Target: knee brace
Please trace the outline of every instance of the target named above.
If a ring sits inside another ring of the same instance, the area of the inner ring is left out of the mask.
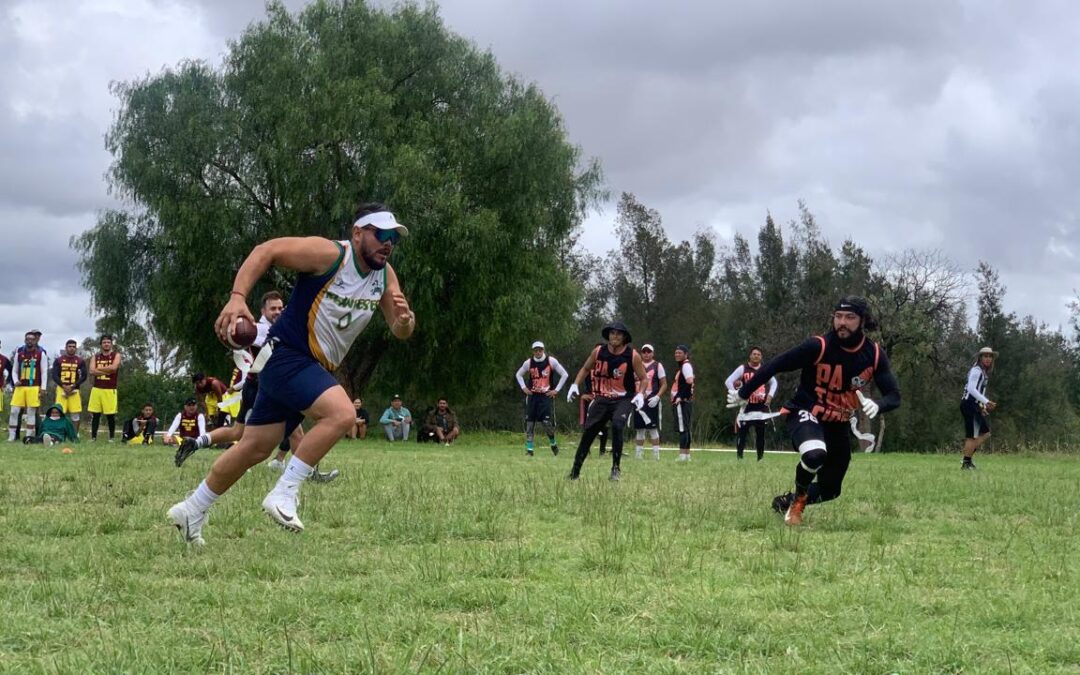
[[[635,440],[639,442],[643,441],[645,437],[646,429],[637,429],[635,435]]]
[[[12,428],[16,427],[18,423],[19,416],[23,408],[16,406],[12,406],[9,415],[9,423]]]
[[[650,439],[655,441],[659,441],[659,429],[648,429],[648,435]]]
[[[827,457],[824,441],[813,440],[806,441],[799,446],[800,459],[800,463],[803,468],[812,473],[816,473],[824,464]]]

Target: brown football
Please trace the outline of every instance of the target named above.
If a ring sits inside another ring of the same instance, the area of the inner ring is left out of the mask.
[[[257,336],[258,331],[256,325],[245,317],[240,317],[234,322],[229,341],[230,346],[236,349],[242,349],[251,346],[254,342]]]

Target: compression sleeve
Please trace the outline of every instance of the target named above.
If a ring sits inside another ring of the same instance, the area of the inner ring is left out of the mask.
[[[560,392],[568,377],[568,373],[558,360],[553,357],[549,357],[549,362],[551,363],[552,367],[559,376],[559,380],[555,388],[556,393]]]
[[[742,377],[744,370],[744,366],[740,365],[729,376],[725,381],[726,389],[730,391],[735,388],[736,382]]]
[[[883,397],[875,401],[879,407],[879,412],[883,413],[899,408],[901,401],[901,395],[898,382],[891,370],[891,363],[886,353],[882,350],[879,355],[878,365],[875,371],[874,380]]]
[[[171,425],[167,431],[165,435],[170,436],[175,435],[179,428],[181,421],[181,413],[177,413]]]
[[[990,400],[978,390],[978,384],[979,380],[982,375],[982,369],[978,366],[974,366],[969,372],[967,383],[965,389],[967,393],[981,403],[986,404]]]
[[[526,359],[517,371],[515,375],[518,384],[520,388],[524,389],[528,388],[524,381],[524,375],[528,372],[529,368],[529,359]]]

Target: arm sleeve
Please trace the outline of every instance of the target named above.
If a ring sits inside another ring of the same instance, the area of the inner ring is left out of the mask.
[[[881,351],[877,368],[875,372],[874,380],[883,397],[876,401],[879,407],[879,412],[883,413],[899,408],[901,401],[901,395],[898,382],[891,370],[891,364],[885,352]]]
[[[822,346],[822,340],[816,337],[811,337],[787,351],[782,353],[761,367],[754,376],[739,389],[740,398],[747,399],[758,388],[778,373],[797,370],[814,364],[821,352]]]
[[[197,418],[198,427],[200,435],[206,435],[206,427],[205,416],[200,413]]]
[[[49,370],[50,378],[54,384],[58,386],[62,386],[60,379],[60,370],[59,366],[60,362],[57,360],[53,362],[52,366]]]
[[[88,368],[85,360],[81,360],[77,369],[75,388],[79,388],[87,379],[88,375]]]
[[[517,371],[515,375],[519,387],[523,389],[527,389],[526,385],[524,381],[524,376],[528,369],[529,359],[523,362],[519,369]]]
[[[740,364],[729,376],[725,381],[726,390],[731,390],[735,388],[735,384],[742,376],[745,368]]]
[[[778,387],[778,382],[776,377],[770,378],[767,393],[768,397],[774,397]]]
[[[42,350],[41,360],[42,358],[43,371],[49,372],[50,366],[50,360],[47,352]],[[48,378],[42,376],[40,384],[40,389],[44,392],[47,388],[47,383]]]
[[[981,374],[981,370],[978,366],[974,366],[969,372],[965,390],[967,393],[981,403],[986,404],[989,400],[986,396],[979,392],[978,388],[978,384]]]
[[[560,392],[566,382],[568,377],[568,373],[558,360],[553,357],[549,357],[549,360],[553,368],[559,376],[559,380],[555,388],[556,393]]]
[[[171,425],[167,431],[165,435],[171,436],[175,434],[179,428],[181,420],[181,413],[177,413]]]

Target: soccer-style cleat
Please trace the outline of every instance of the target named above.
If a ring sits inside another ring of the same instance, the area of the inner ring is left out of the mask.
[[[618,482],[621,477],[621,473],[620,469],[616,467],[612,469],[609,480],[613,482]]]
[[[192,438],[184,438],[177,450],[175,454],[174,461],[176,467],[181,467],[188,457],[195,453],[199,448],[197,441]]]
[[[559,448],[558,445],[552,445],[551,447],[551,451],[553,455],[554,456],[558,456],[559,452]]]
[[[528,457],[532,457],[534,456],[534,452],[532,449],[528,449],[527,447],[526,452],[526,453]]]
[[[200,512],[189,506],[185,500],[174,505],[168,510],[167,515],[169,522],[176,527],[185,542],[199,546],[206,545],[201,533],[202,528],[208,521],[208,511]]]
[[[782,515],[785,514],[794,497],[794,493],[790,492],[774,497],[771,504],[772,509],[777,513]]]
[[[962,462],[962,470],[973,470],[977,469],[976,465],[970,460],[966,460]]]
[[[273,459],[267,464],[267,468],[273,470],[280,472],[283,472],[285,468],[285,465],[283,461],[277,459]]]
[[[328,483],[333,481],[340,475],[340,471],[336,469],[332,470],[329,472],[321,472],[316,469],[312,474],[309,480],[316,483]]]
[[[294,532],[302,532],[304,527],[297,514],[299,499],[297,495],[272,490],[264,499],[262,503],[263,510],[272,520],[285,529]]]
[[[808,494],[802,494],[794,497],[789,506],[785,514],[784,521],[787,526],[797,526],[802,524],[803,511],[807,503],[808,498]]]
[[[567,480],[574,481],[580,480],[579,479],[579,475],[572,472],[571,473],[567,475]]]

